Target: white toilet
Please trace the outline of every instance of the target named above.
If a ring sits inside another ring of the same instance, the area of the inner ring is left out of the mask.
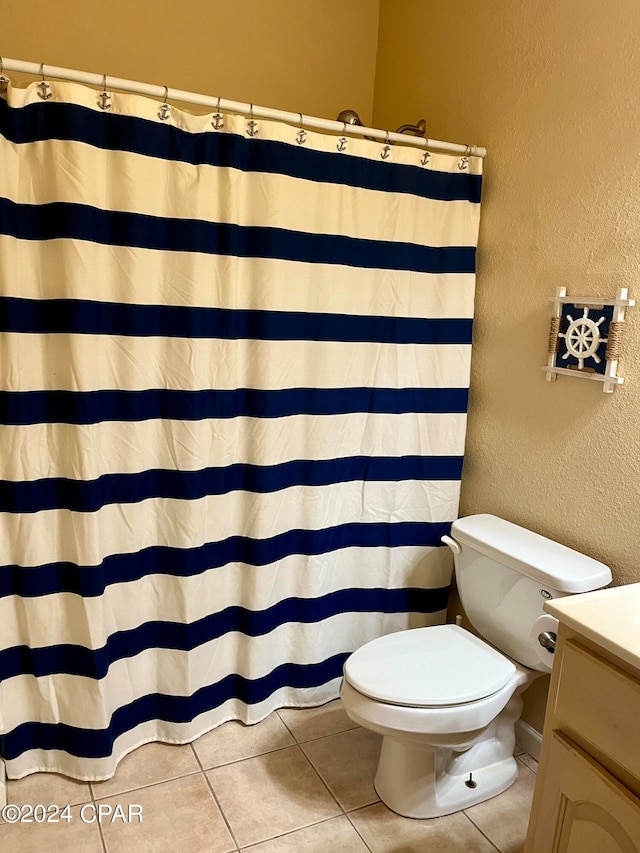
[[[458,626],[450,624],[401,631],[370,641],[351,655],[345,662],[341,698],[351,720],[384,736],[374,785],[382,801],[398,814],[415,818],[430,818],[456,812],[501,793],[515,781],[518,769],[514,758],[515,726],[522,709],[521,695],[537,676],[552,669],[555,620],[543,613],[544,600],[601,588],[611,582],[610,568],[582,554],[495,516],[483,514],[460,519],[453,524],[450,537],[442,538],[455,554],[455,573],[460,598],[469,620],[483,639]]]

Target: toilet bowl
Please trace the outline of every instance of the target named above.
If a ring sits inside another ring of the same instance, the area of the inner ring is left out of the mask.
[[[518,771],[514,756],[515,724],[522,713],[522,694],[538,676],[551,670],[553,637],[546,624],[539,635],[536,627],[543,619],[543,604],[547,599],[604,587],[611,581],[610,570],[601,563],[518,526],[486,514],[459,519],[452,526],[452,536],[443,539],[454,552],[456,577],[461,601],[479,636],[457,625],[450,624],[411,629],[376,638],[355,651],[345,662],[340,696],[351,720],[383,736],[374,785],[382,801],[401,816],[430,819],[462,810],[503,792],[516,780]]]
[[[383,736],[380,759],[374,783],[379,796],[392,810],[407,817],[430,818],[458,811],[501,793],[512,784],[518,773],[513,753],[515,742],[515,724],[521,713],[520,695],[539,674],[515,663],[466,630],[453,624],[399,632],[376,639],[355,652],[347,661],[340,694],[350,719]],[[429,691],[420,691],[419,671],[428,672]]]

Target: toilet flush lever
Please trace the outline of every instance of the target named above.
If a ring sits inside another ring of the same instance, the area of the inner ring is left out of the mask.
[[[451,549],[454,554],[460,554],[461,550],[459,543],[448,535],[441,536],[441,541]]]
[[[555,652],[557,636],[554,632],[543,632],[538,635],[538,641],[540,645],[548,650],[552,654]]]

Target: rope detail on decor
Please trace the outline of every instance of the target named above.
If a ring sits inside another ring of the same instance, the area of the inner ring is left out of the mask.
[[[611,321],[609,325],[608,336],[608,340],[606,350],[606,360],[619,360],[625,323],[622,321]]]
[[[560,344],[558,335],[559,335],[561,324],[561,317],[552,317],[550,323],[550,328],[548,346],[548,353],[551,354],[559,352]]]

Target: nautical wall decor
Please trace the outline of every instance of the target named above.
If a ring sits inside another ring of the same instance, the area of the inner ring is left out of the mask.
[[[542,369],[546,371],[547,382],[555,380],[558,374],[594,380],[602,383],[602,390],[610,394],[616,386],[624,382],[624,378],[617,375],[618,362],[623,335],[626,309],[635,306],[635,300],[628,298],[627,288],[618,288],[615,299],[603,299],[596,297],[566,296],[566,288],[558,288],[555,296],[549,299],[553,305],[548,348],[548,363]]]

